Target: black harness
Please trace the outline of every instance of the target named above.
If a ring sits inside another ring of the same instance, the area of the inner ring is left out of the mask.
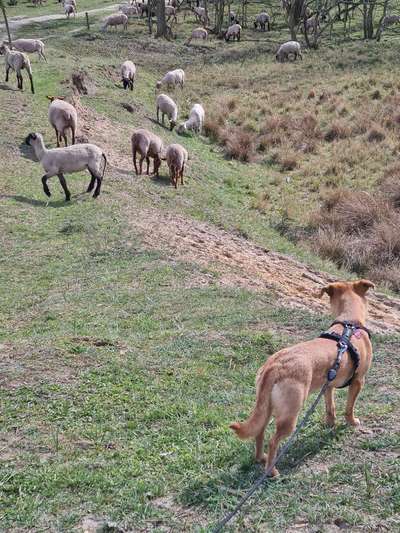
[[[341,335],[337,333],[328,331],[321,334],[320,337],[325,339],[334,340],[337,344],[338,350],[336,359],[333,366],[328,373],[328,381],[333,381],[336,377],[342,358],[345,352],[348,351],[352,360],[354,368],[351,377],[342,386],[336,388],[343,388],[349,386],[353,380],[360,361],[360,357],[357,350],[350,341],[351,337],[356,330],[360,329],[366,331],[371,340],[371,334],[369,330],[358,322],[350,322],[334,321],[331,326],[338,324],[343,325],[344,329]]]

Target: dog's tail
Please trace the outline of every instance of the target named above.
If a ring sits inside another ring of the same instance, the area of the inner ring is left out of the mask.
[[[273,382],[271,378],[269,369],[262,368],[257,375],[256,384],[256,402],[253,410],[249,418],[243,422],[234,422],[229,427],[234,431],[240,439],[246,439],[256,437],[268,423],[271,417],[272,409],[270,398]]]

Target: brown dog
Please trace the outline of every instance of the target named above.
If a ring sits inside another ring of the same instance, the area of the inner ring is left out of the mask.
[[[230,425],[240,439],[255,438],[256,452],[256,461],[265,462],[267,469],[275,459],[279,442],[294,431],[299,413],[309,394],[321,388],[326,381],[328,371],[334,365],[337,354],[337,343],[329,339],[317,338],[282,350],[271,356],[258,371],[256,381],[256,402],[252,413],[246,421],[241,423],[237,422]],[[366,279],[353,282],[339,282],[330,284],[321,290],[320,297],[325,293],[330,297],[331,310],[336,320],[350,322],[364,327],[367,315],[367,304],[365,295],[369,288],[373,288],[374,284]],[[347,423],[357,427],[360,423],[354,416],[354,404],[364,384],[366,374],[370,366],[372,358],[372,346],[367,332],[358,328],[350,341],[359,352],[360,362],[349,387],[345,416]],[[336,416],[334,398],[334,387],[340,387],[353,375],[354,367],[350,354],[345,352],[336,377],[325,392],[326,420],[328,425],[334,425]],[[264,431],[271,417],[275,417],[276,427],[275,433],[269,442],[268,455],[264,454]],[[339,323],[331,327],[329,331],[342,334],[344,328]],[[270,476],[275,476],[280,473],[274,467]]]

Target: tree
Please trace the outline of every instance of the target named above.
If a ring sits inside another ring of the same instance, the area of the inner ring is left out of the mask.
[[[10,31],[9,27],[8,20],[5,7],[4,0],[0,0],[0,8],[2,12],[6,27],[9,43],[11,46],[11,38]]]
[[[290,0],[283,3],[285,8],[287,20],[291,35],[291,40],[297,40],[297,29],[301,19],[304,10],[304,6],[305,0]]]
[[[166,37],[167,35],[167,27],[165,11],[165,0],[156,0],[156,10],[157,24],[157,28],[156,37]]]

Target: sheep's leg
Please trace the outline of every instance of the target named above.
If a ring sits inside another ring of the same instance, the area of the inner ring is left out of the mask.
[[[137,153],[136,148],[133,152],[133,162],[136,175],[138,175],[137,160]]]
[[[71,126],[71,134],[72,138],[71,143],[74,144],[75,144],[75,131],[74,127]]]
[[[6,75],[5,82],[8,82],[9,80],[9,72],[11,67],[8,64],[6,67]]]
[[[159,177],[159,169],[161,165],[161,160],[159,158],[155,158],[154,161],[154,175],[155,173],[156,177]]]
[[[66,181],[63,174],[61,172],[58,176],[59,180],[65,194],[65,199],[67,202],[70,201],[70,191],[69,191],[67,186]]]
[[[150,159],[147,155],[146,159],[147,169],[147,175],[149,175]]]
[[[185,165],[183,163],[180,174],[181,180],[181,185],[184,185],[184,182],[183,177]]]
[[[49,175],[48,177],[46,173],[41,179],[42,181],[44,193],[49,197],[51,196],[51,193],[49,189],[47,183],[48,178],[49,180]]]
[[[98,176],[100,175],[95,175],[97,182],[96,188],[94,194],[93,193],[93,198],[97,198],[99,196],[102,182],[102,177]]]
[[[159,117],[159,107],[157,107],[157,122],[159,123],[160,122]]]
[[[57,147],[60,147],[60,144],[58,131],[56,127],[54,127],[54,128],[56,135],[56,139]]]
[[[145,156],[141,156],[139,163],[140,175],[142,174],[143,168],[143,162],[145,158]]]
[[[88,187],[86,192],[88,193],[92,191],[96,182],[96,178],[95,174],[92,173],[89,168],[89,171],[91,175],[91,179]]]

